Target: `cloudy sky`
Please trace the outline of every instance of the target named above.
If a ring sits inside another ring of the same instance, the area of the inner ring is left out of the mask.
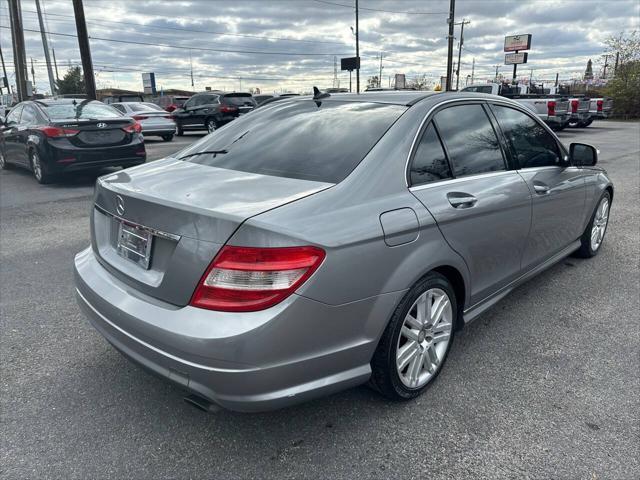
[[[339,57],[355,56],[355,39],[349,28],[355,25],[353,0],[84,0],[85,9],[98,88],[114,87],[141,90],[141,72],[155,71],[158,87],[191,89],[190,69],[193,64],[194,90],[214,89],[235,90],[259,87],[263,92],[284,91],[308,91],[311,86],[328,87],[333,85],[334,56],[338,58],[338,78],[341,87],[348,86],[348,72],[339,72]],[[531,33],[533,38],[528,65],[518,71],[527,78],[532,68],[534,79],[554,79],[557,71],[562,79],[576,78],[583,74],[588,58],[593,59],[596,75],[602,68],[603,41],[609,36],[640,29],[640,0],[456,0],[456,22],[466,19],[462,57],[461,82],[470,74],[475,58],[475,79],[483,80],[494,76],[496,64],[507,76],[511,68],[504,66],[503,40],[505,35]],[[382,51],[383,85],[396,73],[405,73],[409,79],[424,74],[437,83],[446,70],[448,0],[360,0],[361,81],[379,73],[379,56]],[[80,64],[71,0],[40,0],[45,12],[50,44],[55,50],[60,76],[71,65]],[[21,0],[28,62],[33,57],[36,83],[41,93],[49,90],[34,0]],[[11,42],[7,0],[0,0],[0,41],[10,79],[14,83]],[[460,30],[456,26],[456,47]]]

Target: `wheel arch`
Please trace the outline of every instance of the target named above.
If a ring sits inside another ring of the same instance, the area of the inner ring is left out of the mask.
[[[425,277],[429,272],[435,272],[445,277],[451,283],[456,299],[457,311],[455,328],[459,330],[463,327],[464,323],[462,315],[464,309],[467,289],[466,287],[464,278],[458,269],[450,265],[443,265],[434,268],[425,273]]]

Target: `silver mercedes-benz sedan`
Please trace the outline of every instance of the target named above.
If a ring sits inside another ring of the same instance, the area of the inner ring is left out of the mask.
[[[78,301],[97,330],[125,356],[186,389],[202,405],[219,405],[233,410],[250,411],[278,408],[367,382],[391,399],[410,399],[422,393],[441,371],[456,331],[500,300],[512,289],[571,253],[590,258],[602,248],[614,189],[605,171],[598,167],[595,147],[574,143],[567,150],[552,131],[519,104],[500,97],[470,93],[381,92],[366,94],[318,94],[313,97],[299,97],[270,104],[228,124],[173,156],[98,178],[91,218],[91,246],[74,258]]]

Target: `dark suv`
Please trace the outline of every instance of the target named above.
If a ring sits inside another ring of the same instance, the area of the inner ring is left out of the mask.
[[[235,93],[213,92],[205,92],[194,95],[180,108],[174,110],[173,114],[177,127],[177,135],[183,135],[185,130],[206,130],[210,133],[219,127],[254,109],[257,104],[251,94],[239,92]]]

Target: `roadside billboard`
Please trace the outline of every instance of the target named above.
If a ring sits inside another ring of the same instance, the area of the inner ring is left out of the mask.
[[[529,50],[531,47],[531,34],[520,35],[506,36],[504,44],[504,52],[510,52],[524,50]]]
[[[157,95],[156,91],[155,74],[153,73],[143,73],[142,78],[144,93],[146,94]]]
[[[520,53],[514,53],[506,54],[505,57],[505,64],[508,65],[523,64],[527,63],[528,54],[527,52],[524,52]]]

